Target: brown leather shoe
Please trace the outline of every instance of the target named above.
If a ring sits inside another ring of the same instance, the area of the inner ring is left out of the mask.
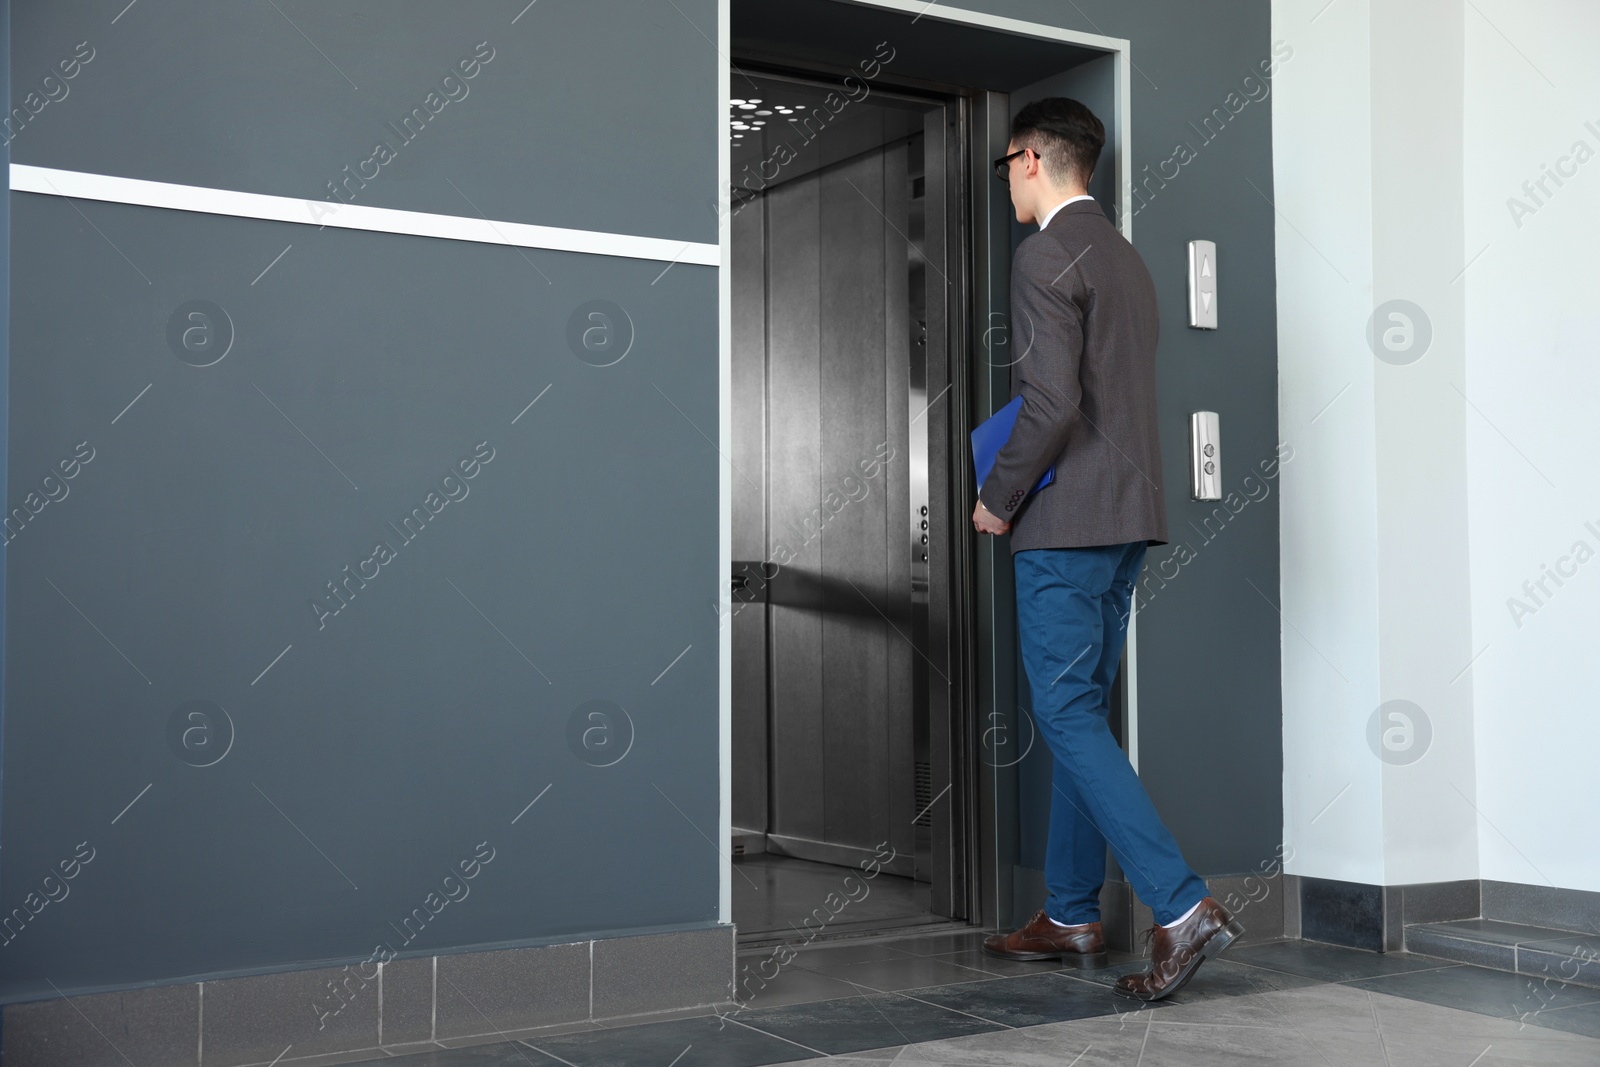
[[[1204,961],[1219,953],[1243,933],[1244,929],[1210,896],[1206,896],[1187,921],[1169,929],[1156,924],[1145,936],[1151,943],[1151,965],[1148,971],[1121,976],[1117,981],[1113,991],[1123,996],[1146,1001],[1159,1000],[1181,989]]]
[[[985,939],[983,949],[986,954],[1000,958],[1015,960],[1042,960],[1057,959],[1070,966],[1101,966],[1107,959],[1101,925],[1097,922],[1063,927],[1055,924],[1042,908],[1025,926],[1008,934],[994,934]]]

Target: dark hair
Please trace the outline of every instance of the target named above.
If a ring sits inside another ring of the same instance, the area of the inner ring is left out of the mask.
[[[1095,169],[1105,142],[1105,129],[1100,120],[1080,101],[1062,97],[1048,97],[1028,103],[1017,114],[1011,123],[1011,138],[1018,148],[1031,148],[1041,157],[1048,173],[1058,182],[1073,176],[1086,186]]]

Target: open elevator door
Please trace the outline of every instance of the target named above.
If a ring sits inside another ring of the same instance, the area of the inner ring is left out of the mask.
[[[903,880],[902,907],[838,914],[833,931],[967,917],[965,811],[951,715],[949,536],[951,302],[959,275],[949,235],[959,225],[955,103],[881,92],[848,101],[831,85],[741,68],[735,74],[732,214],[733,442],[734,446],[733,703],[735,856],[778,855],[814,865],[803,873],[819,889],[864,866]],[[760,895],[778,890],[749,877],[735,880],[735,920],[744,934],[781,918]]]

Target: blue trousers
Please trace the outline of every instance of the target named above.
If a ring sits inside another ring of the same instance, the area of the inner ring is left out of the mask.
[[[1108,725],[1109,697],[1125,642],[1129,607],[1148,545],[1138,542],[1104,547],[1026,550],[1013,555],[1022,657],[1032,694],[1034,720],[1055,762],[1046,864],[1047,914],[1058,922],[1073,925],[1098,921],[1108,843],[1139,898],[1151,908],[1158,923],[1174,922],[1210,892],[1203,880],[1189,867]]]

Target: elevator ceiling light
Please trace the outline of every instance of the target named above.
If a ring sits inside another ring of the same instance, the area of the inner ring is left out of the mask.
[[[744,103],[745,101],[742,99],[730,99],[730,104],[736,106]]]
[[[752,110],[756,109],[757,104],[745,102],[739,105],[738,106],[740,110]]]

